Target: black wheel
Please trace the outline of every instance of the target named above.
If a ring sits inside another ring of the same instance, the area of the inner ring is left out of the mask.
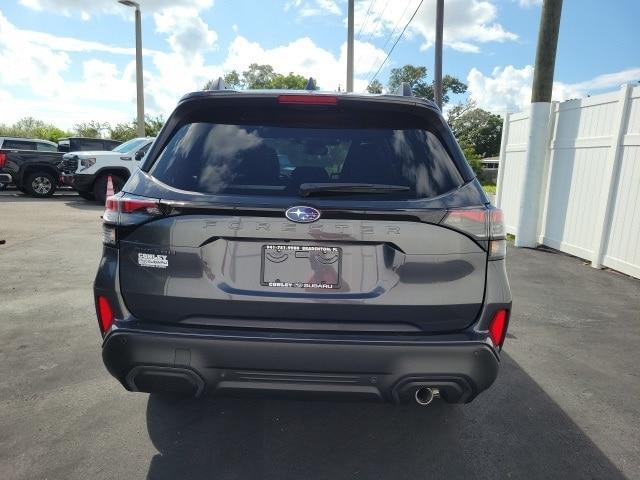
[[[95,200],[95,196],[94,196],[93,192],[87,192],[83,191],[83,192],[78,191],[78,195],[82,198],[86,200],[92,201]]]
[[[27,194],[34,197],[42,198],[51,196],[56,190],[56,178],[48,172],[37,172],[28,175],[24,187]]]
[[[106,193],[108,177],[108,174],[104,174],[97,179],[94,184],[93,189],[93,194],[96,202],[104,205],[106,198]],[[111,175],[114,192],[114,194],[121,190],[125,182],[123,178],[117,175]]]

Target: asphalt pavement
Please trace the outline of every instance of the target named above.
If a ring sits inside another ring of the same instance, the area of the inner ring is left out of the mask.
[[[29,199],[9,190],[0,196],[0,258],[0,479],[136,479],[140,478],[289,479],[564,478],[640,478],[640,348],[640,282],[611,271],[597,271],[578,259],[548,250],[509,249],[508,267],[514,298],[514,310],[500,374],[494,386],[469,405],[448,405],[437,402],[426,408],[372,404],[264,399],[216,399],[192,400],[126,392],[103,368],[91,289],[100,254],[100,208],[66,192],[46,200]]]

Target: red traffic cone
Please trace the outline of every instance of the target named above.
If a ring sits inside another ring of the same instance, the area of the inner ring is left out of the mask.
[[[112,177],[113,176],[109,175],[107,180],[106,193],[106,199],[114,195],[114,190],[113,186]]]

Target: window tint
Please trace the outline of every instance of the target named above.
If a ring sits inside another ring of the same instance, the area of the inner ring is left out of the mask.
[[[103,150],[104,146],[102,141],[98,139],[74,139],[71,143],[71,151],[82,151],[99,150]]]
[[[218,124],[200,122],[183,125],[175,134],[160,154],[150,173],[164,183],[180,189],[205,193],[218,193],[264,195],[298,195],[301,183],[358,183],[399,185],[409,187],[408,191],[390,193],[386,198],[423,198],[436,196],[456,188],[462,183],[459,173],[441,142],[433,132],[420,128],[372,128],[368,129],[346,128],[298,128],[282,126]]]
[[[54,152],[58,151],[57,150],[57,146],[41,142],[38,142],[36,146],[37,151]]]
[[[134,151],[148,140],[144,138],[134,138],[116,147],[111,150],[120,153],[130,153]],[[106,146],[109,147],[109,145]]]
[[[2,146],[3,149],[26,150],[36,150],[36,142],[23,140],[17,140],[5,139]]]

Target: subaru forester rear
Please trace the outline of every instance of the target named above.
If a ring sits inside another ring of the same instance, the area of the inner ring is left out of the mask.
[[[505,242],[501,213],[489,203],[438,109],[431,102],[408,96],[336,94],[314,92],[242,92],[222,90],[193,93],[183,97],[156,140],[140,170],[133,174],[120,193],[108,199],[104,216],[104,251],[94,286],[96,308],[103,337],[103,358],[108,371],[131,391],[175,391],[193,394],[281,393],[312,396],[334,395],[373,400],[430,402],[435,393],[448,402],[469,402],[495,380],[511,307],[511,296],[504,266]]]

